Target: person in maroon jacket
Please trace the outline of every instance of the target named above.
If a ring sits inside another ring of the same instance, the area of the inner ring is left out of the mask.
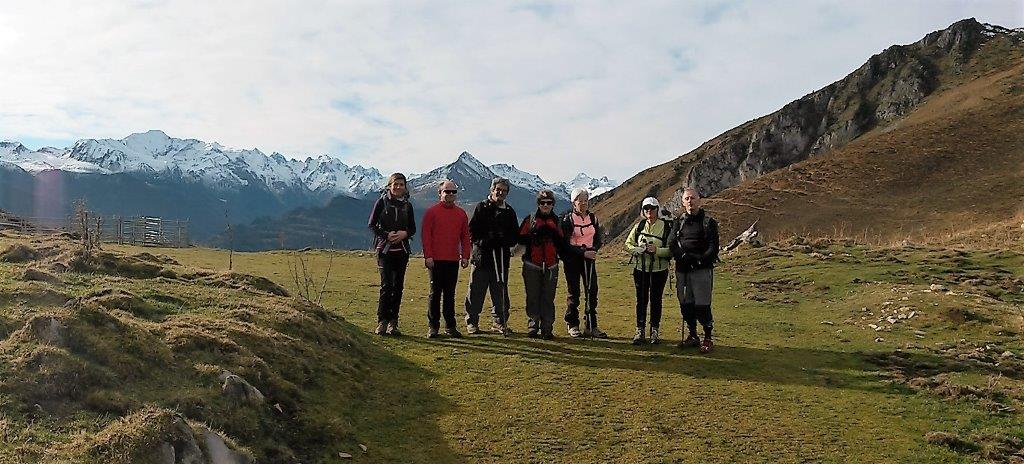
[[[528,318],[528,336],[533,338],[540,336],[545,339],[552,339],[555,313],[554,299],[557,287],[559,254],[586,255],[588,259],[594,259],[594,252],[570,246],[560,226],[558,217],[553,213],[555,200],[554,193],[549,190],[542,190],[537,195],[538,208],[535,214],[526,216],[520,227],[518,241],[525,247],[522,272],[526,291],[526,311]]]
[[[454,309],[456,288],[460,266],[465,269],[468,265],[468,257],[471,252],[471,246],[467,213],[455,203],[459,187],[452,181],[447,180],[440,183],[438,188],[439,202],[426,211],[421,224],[421,238],[425,265],[431,277],[427,316],[428,324],[428,338],[437,338],[441,315],[443,311],[447,335],[454,338],[461,338],[462,334],[457,329]]]

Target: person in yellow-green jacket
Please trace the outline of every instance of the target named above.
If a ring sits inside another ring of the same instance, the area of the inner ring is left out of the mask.
[[[641,208],[641,220],[630,229],[625,245],[627,252],[631,254],[631,261],[634,265],[633,278],[636,291],[636,331],[632,343],[636,346],[645,342],[645,330],[647,323],[647,307],[650,306],[650,343],[657,344],[660,340],[659,329],[662,310],[663,294],[667,279],[672,255],[669,247],[672,240],[671,236],[673,229],[670,221],[659,217],[660,205],[655,197],[648,197],[643,200]]]

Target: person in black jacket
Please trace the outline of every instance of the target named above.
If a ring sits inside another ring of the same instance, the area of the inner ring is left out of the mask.
[[[586,189],[576,188],[571,193],[572,209],[561,216],[560,225],[564,235],[571,246],[590,253],[568,254],[563,258],[563,265],[567,286],[567,305],[564,318],[569,336],[576,338],[586,336],[597,338],[608,338],[606,334],[597,327],[598,284],[595,263],[596,253],[602,245],[602,229],[595,215],[589,211],[589,193]],[[581,303],[581,279],[586,294],[584,323],[584,331],[580,330],[579,307]]]
[[[508,326],[509,311],[508,290],[508,274],[512,247],[517,243],[519,227],[516,211],[505,201],[509,191],[510,184],[507,179],[494,178],[491,183],[490,193],[487,199],[477,204],[469,223],[470,234],[473,246],[471,261],[473,268],[465,302],[467,329],[468,334],[480,334],[479,319],[485,296],[489,291],[492,304],[493,331],[508,336],[513,335]]]
[[[386,188],[374,205],[369,218],[368,226],[374,233],[374,244],[381,280],[378,307],[378,323],[375,333],[379,335],[401,335],[398,325],[399,312],[404,286],[404,279],[411,251],[410,239],[416,232],[414,213],[406,187],[406,177],[400,173],[394,173],[389,176]]]
[[[687,326],[688,336],[680,342],[679,347],[694,347],[699,346],[702,353],[708,353],[713,347],[712,333],[713,327],[713,318],[711,310],[711,301],[713,285],[713,268],[718,258],[719,246],[719,235],[717,222],[709,216],[701,206],[701,199],[697,189],[687,188],[684,192],[682,200],[685,212],[676,225],[675,237],[669,246],[676,263],[677,293],[684,322]],[[702,326],[705,335],[703,341],[697,336],[696,327],[698,321]]]

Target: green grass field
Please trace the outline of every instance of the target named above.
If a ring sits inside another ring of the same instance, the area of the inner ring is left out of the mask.
[[[877,355],[901,351],[911,364],[953,371],[951,383],[998,386],[1010,407],[1020,406],[1019,372],[984,363],[960,364],[940,349],[1011,351],[1020,354],[1023,255],[1017,252],[949,251],[938,249],[870,249],[851,245],[805,244],[800,240],[727,257],[716,273],[714,308],[718,333],[716,350],[708,355],[676,349],[680,319],[677,301],[668,293],[662,325],[666,340],[659,346],[633,347],[629,342],[634,325],[633,292],[628,264],[616,254],[600,260],[600,323],[613,338],[603,341],[569,339],[560,324],[554,342],[525,338],[524,296],[517,266],[511,271],[512,339],[490,334],[459,340],[425,338],[425,310],[428,280],[420,259],[410,263],[401,318],[404,338],[372,337],[372,343],[395,355],[372,368],[374,390],[366,395],[366,417],[354,419],[357,438],[369,451],[343,450],[366,462],[966,462],[981,458],[1008,459],[1003,441],[1024,436],[1018,412],[993,413],[978,401],[913,389],[892,379],[895,367]],[[374,327],[378,277],[369,253],[335,253],[323,305],[368,332]],[[235,270],[265,276],[286,285],[293,280],[288,271],[294,252],[234,254]],[[180,261],[215,269],[227,267],[227,253],[205,249],[161,250]],[[928,443],[924,436],[931,431],[953,432],[979,445],[973,452]],[[302,254],[322,278],[330,258],[324,252]],[[876,322],[890,309],[916,315],[893,324]],[[468,271],[461,274],[457,304],[460,322]],[[954,292],[930,290],[933,283]],[[564,288],[555,299],[562,307]]]

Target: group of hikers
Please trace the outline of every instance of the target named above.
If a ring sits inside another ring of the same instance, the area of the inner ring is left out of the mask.
[[[439,337],[442,317],[447,337],[461,338],[455,314],[455,292],[460,268],[473,267],[465,302],[467,334],[481,334],[480,316],[487,293],[492,301],[492,331],[509,337],[509,268],[514,249],[522,246],[522,275],[526,293],[527,335],[532,338],[554,339],[555,299],[560,261],[564,269],[568,295],[563,319],[570,337],[609,338],[599,327],[597,317],[598,295],[597,253],[602,246],[602,228],[589,207],[589,191],[577,187],[571,193],[572,208],[560,217],[555,214],[555,193],[544,189],[536,194],[537,209],[519,222],[515,210],[506,201],[511,183],[505,178],[494,178],[487,198],[477,204],[471,217],[457,204],[458,186],[451,179],[438,183],[438,202],[424,213],[420,233],[424,262],[431,279],[427,314],[429,339]],[[718,258],[719,242],[718,225],[702,208],[698,190],[685,189],[682,199],[684,214],[676,220],[663,218],[657,198],[646,197],[640,206],[640,220],[629,229],[624,247],[631,257],[633,279],[636,292],[636,328],[633,345],[661,342],[662,295],[674,260],[676,288],[686,332],[679,347],[697,347],[705,354],[713,349],[713,320],[711,306],[714,266]],[[406,272],[411,254],[410,241],[417,229],[404,174],[390,174],[386,186],[369,217],[381,279],[376,335],[401,335],[398,322]],[[579,307],[584,306],[582,330]],[[698,322],[703,333],[697,333]]]

